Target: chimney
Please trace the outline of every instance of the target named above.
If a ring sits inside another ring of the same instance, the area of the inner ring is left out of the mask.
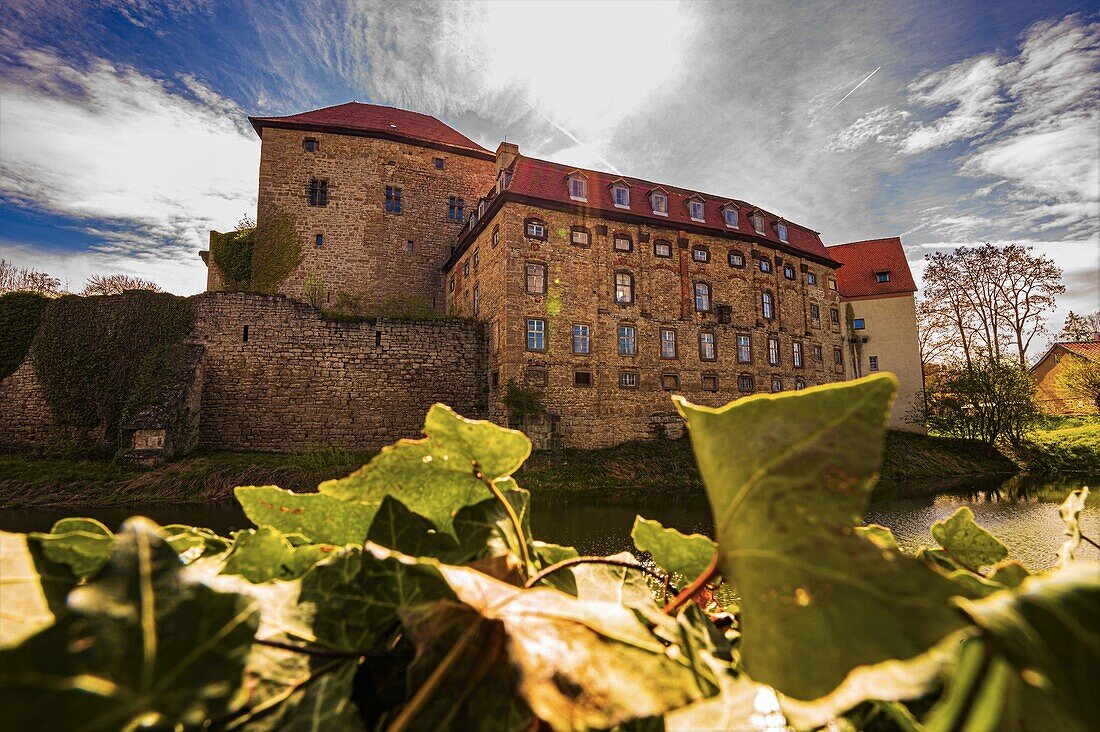
[[[519,147],[516,143],[501,142],[496,152],[496,169],[497,173],[508,168],[519,154]]]

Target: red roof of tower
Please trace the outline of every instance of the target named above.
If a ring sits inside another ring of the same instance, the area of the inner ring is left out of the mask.
[[[701,229],[721,235],[740,234],[752,239],[762,239],[780,249],[786,248],[829,262],[834,259],[821,241],[818,232],[786,220],[748,203],[727,197],[707,194],[617,174],[579,168],[519,155],[511,167],[512,177],[506,191],[511,194],[582,208],[589,211],[640,219],[648,223],[682,228],[686,230]],[[573,173],[583,173],[587,181],[587,201],[581,202],[570,199],[566,178]],[[656,189],[667,194],[667,216],[654,214],[647,194]],[[629,187],[629,209],[616,207],[611,188],[616,181]],[[704,222],[691,219],[687,202],[695,197],[704,201]],[[726,226],[722,209],[729,203],[738,207],[738,225],[736,229]],[[755,231],[748,217],[752,211],[760,211],[765,217],[763,234]],[[781,221],[787,225],[787,243],[780,242],[776,224]]]
[[[272,127],[396,138],[466,149],[478,153],[483,157],[492,153],[433,116],[391,107],[357,102],[350,102],[342,104],[288,116],[272,117],[248,117],[258,136],[263,127]]]
[[[917,288],[910,269],[899,236],[848,243],[827,247],[829,256],[844,265],[837,271],[838,289],[842,297],[873,297],[916,292]],[[889,282],[878,282],[876,275],[883,272],[889,272]]]

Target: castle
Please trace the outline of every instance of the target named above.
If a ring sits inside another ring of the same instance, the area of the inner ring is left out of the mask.
[[[484,378],[489,418],[523,426],[543,445],[598,447],[682,430],[668,395],[677,392],[700,404],[719,405],[747,394],[798,389],[886,369],[902,379],[902,401],[894,410],[893,427],[905,427],[904,412],[921,388],[913,298],[916,289],[898,238],[826,247],[816,231],[744,201],[523,156],[515,143],[501,143],[494,154],[430,115],[354,102],[291,116],[249,118],[261,141],[257,223],[288,213],[305,248],[301,264],[280,284],[280,293],[299,300],[309,283],[322,283],[326,303],[344,293],[375,302],[415,300],[435,312],[484,321],[488,340]],[[507,394],[536,392],[542,407],[517,416]],[[206,251],[209,290],[222,289],[223,276]]]

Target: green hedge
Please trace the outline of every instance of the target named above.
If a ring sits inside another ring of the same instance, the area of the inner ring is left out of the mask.
[[[73,429],[76,437],[83,432],[89,441],[115,446],[119,437],[119,426],[126,412],[136,410],[157,394],[169,376],[171,355],[194,325],[195,309],[192,301],[174,295],[144,291],[131,291],[121,295],[89,298],[68,296],[54,300],[45,311],[41,326],[31,346],[31,353],[48,402],[58,424]]]
[[[38,329],[42,319],[42,315],[50,299],[40,294],[21,292],[0,295],[0,379],[6,378],[19,368],[25,359],[34,336]]]

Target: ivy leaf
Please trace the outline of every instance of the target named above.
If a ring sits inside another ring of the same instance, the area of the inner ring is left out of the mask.
[[[934,523],[930,531],[937,543],[954,558],[968,568],[975,572],[979,567],[993,565],[1007,557],[1008,551],[1004,544],[992,534],[975,522],[972,510],[968,506],[963,506],[947,519]]]
[[[1074,553],[1081,542],[1081,533],[1079,521],[1080,514],[1084,510],[1090,490],[1086,486],[1070,493],[1061,505],[1059,511],[1060,516],[1065,525],[1064,534],[1067,538],[1059,550],[1059,566],[1064,567],[1072,561]]]
[[[1012,695],[1013,675],[1011,666],[1002,659],[994,656],[981,638],[972,638],[963,645],[954,672],[948,680],[946,692],[925,721],[924,727],[927,732],[952,732],[956,730],[979,731],[1000,729],[1005,712],[1006,702]]]
[[[377,508],[385,496],[392,495],[414,512],[429,519],[440,530],[453,535],[455,514],[463,507],[478,503],[493,495],[484,481],[497,481],[509,476],[520,467],[531,451],[531,442],[520,432],[500,427],[488,421],[465,419],[443,404],[435,404],[428,413],[423,430],[426,437],[418,440],[404,439],[386,447],[365,466],[346,478],[324,482],[319,487],[320,493],[345,501],[353,502]]]
[[[239,595],[221,593],[189,579],[176,553],[162,540],[154,523],[135,517],[124,524],[107,564],[93,581],[70,592],[67,613],[57,623],[0,654],[0,705],[5,711],[5,724],[14,729],[56,729],[109,730],[144,727],[196,726],[203,720],[227,713],[239,702],[242,674],[260,612],[253,601]]]
[[[1027,578],[1015,592],[1004,590],[980,600],[958,599],[959,606],[985,632],[991,647],[1021,671],[1025,671],[1025,678],[1058,701],[1064,709],[1088,727],[1100,716],[1100,698],[1095,691],[1095,674],[1100,665],[1100,573],[1095,563],[1073,563],[1052,573]]]
[[[580,556],[575,548],[537,541],[532,542],[533,553],[538,569],[544,569],[560,562]],[[573,596],[577,595],[576,579],[571,571],[557,571],[544,578],[540,583],[557,589],[562,592]]]
[[[0,531],[0,597],[0,648],[16,645],[27,637],[51,625],[65,610],[65,598],[77,582],[69,567],[48,560],[38,542],[29,542],[25,535]]]
[[[1012,588],[1018,587],[1027,577],[1031,576],[1029,570],[1020,563],[1015,561],[1004,561],[992,567],[988,577],[989,581],[1001,584],[1007,587]]]
[[[742,618],[741,654],[745,668],[755,679],[793,697],[810,700],[830,693],[855,667],[917,657],[964,623],[948,603],[958,586],[917,560],[859,537],[853,529],[863,516],[882,451],[885,425],[897,383],[891,375],[881,375],[777,396],[763,395],[742,399],[718,409],[696,406],[677,396],[677,405],[686,419],[715,522],[722,574],[740,591]]]
[[[161,526],[161,531],[169,545],[177,552],[184,563],[188,564],[204,556],[209,556],[221,553],[229,549],[231,542],[208,529],[178,524]]]
[[[645,629],[631,610],[616,603],[582,601],[549,588],[519,589],[470,569],[443,565],[438,568],[458,599],[477,612],[482,619],[500,623],[507,638],[505,648],[510,665],[518,675],[518,693],[535,714],[556,730],[612,727],[627,720],[658,715],[701,697],[695,685],[690,663],[682,657],[674,658],[660,641]]]
[[[855,533],[871,541],[881,548],[896,550],[899,548],[895,537],[889,528],[878,524],[869,524],[855,527]]]
[[[653,593],[650,588],[644,573],[638,570],[621,566],[591,563],[584,563],[570,568],[574,577],[577,598],[583,601],[612,603],[632,608],[656,609]],[[629,552],[622,552],[608,558],[637,563],[636,557]]]
[[[655,563],[670,573],[678,574],[691,581],[706,571],[717,547],[714,541],[700,534],[686,535],[674,529],[664,527],[658,522],[637,516],[631,534],[635,546],[639,551],[648,552]]]
[[[77,578],[85,579],[95,574],[106,563],[114,542],[114,534],[101,522],[88,518],[65,518],[56,522],[49,533],[33,532],[27,535],[40,543],[47,558],[54,562],[68,565]]]
[[[286,650],[256,645],[248,667],[253,673],[251,680],[250,711],[234,721],[242,732],[281,732],[288,729],[297,732],[361,732],[364,726],[352,697],[353,683],[359,664],[353,659],[319,659]]]
[[[332,554],[336,547],[323,544],[309,544],[294,546],[274,527],[262,527],[255,530],[240,531],[236,536],[222,572],[226,574],[241,575],[250,582],[261,583],[276,580],[291,580],[300,577],[318,562]]]
[[[246,515],[255,526],[272,526],[285,535],[302,534],[314,543],[340,546],[363,543],[377,508],[335,499],[328,495],[317,493],[297,493],[274,486],[240,486],[234,492]]]

